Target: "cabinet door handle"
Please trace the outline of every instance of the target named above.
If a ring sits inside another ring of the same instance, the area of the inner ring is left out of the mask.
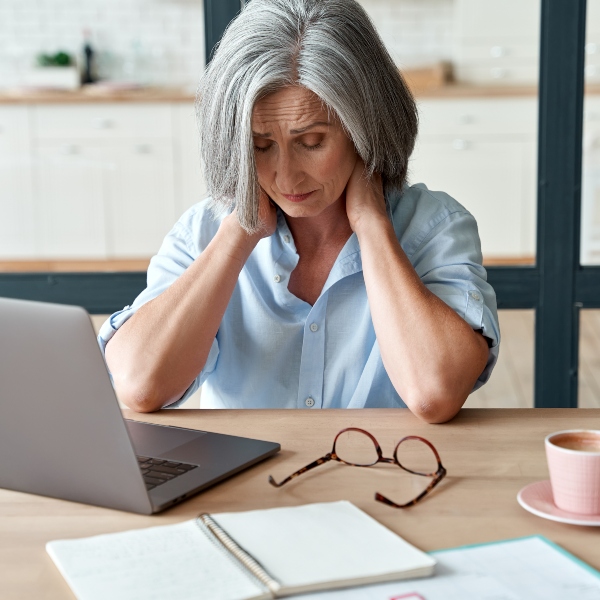
[[[135,146],[135,149],[138,154],[150,154],[152,151],[152,146],[149,144],[139,144]]]
[[[507,48],[502,46],[497,45],[490,48],[490,55],[495,58],[505,57],[508,53],[508,49]]]
[[[467,150],[470,146],[470,144],[468,140],[467,140],[459,138],[453,140],[452,145],[453,149],[458,151]]]
[[[114,121],[109,118],[101,117],[93,119],[92,123],[95,128],[100,129],[109,129],[113,127],[114,125]]]
[[[60,153],[64,155],[72,155],[79,154],[80,149],[77,145],[71,144],[64,144],[60,149]]]

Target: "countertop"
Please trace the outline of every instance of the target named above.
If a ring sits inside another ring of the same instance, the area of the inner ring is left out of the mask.
[[[67,103],[78,104],[109,103],[149,103],[156,102],[177,103],[194,102],[195,94],[189,90],[178,88],[151,88],[113,92],[95,90],[85,87],[75,91],[30,90],[24,89],[0,90],[0,104],[63,104]],[[525,97],[536,96],[538,92],[537,86],[493,86],[450,83],[444,85],[429,87],[414,87],[413,92],[417,98],[427,99]],[[600,84],[586,86],[586,94],[600,95]]]
[[[98,89],[91,86],[84,86],[80,89],[71,91],[64,90],[39,90],[23,88],[5,89],[0,89],[0,104],[60,104],[71,103],[75,104],[112,103],[194,102],[195,94],[189,90],[178,88],[146,88],[125,90],[121,91]]]

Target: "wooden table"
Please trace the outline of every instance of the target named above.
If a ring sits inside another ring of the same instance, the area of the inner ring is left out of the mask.
[[[407,410],[246,410],[167,410],[145,416],[125,411],[127,418],[277,441],[282,444],[282,453],[160,515],[147,517],[0,489],[0,596],[4,599],[45,599],[72,598],[71,592],[45,552],[44,545],[48,540],[85,536],[177,522],[192,518],[202,511],[212,512],[233,511],[347,499],[424,551],[540,533],[600,570],[600,529],[555,523],[532,515],[517,505],[516,494],[526,484],[548,478],[543,441],[548,433],[562,429],[581,428],[600,429],[600,409],[465,409],[450,423],[432,426],[419,421]],[[322,466],[278,490],[267,483],[268,473],[281,478],[330,451],[335,433],[348,425],[367,429],[378,438],[385,456],[390,456],[397,441],[409,433],[429,438],[438,449],[449,474],[436,491],[418,505],[408,510],[393,509],[375,501],[373,493],[389,486],[396,468],[384,465],[367,469],[349,468],[333,462]]]

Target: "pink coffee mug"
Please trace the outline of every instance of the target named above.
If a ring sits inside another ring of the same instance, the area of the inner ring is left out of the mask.
[[[545,446],[554,501],[557,507],[568,512],[590,515],[600,515],[600,430],[568,430],[552,433],[545,438]]]

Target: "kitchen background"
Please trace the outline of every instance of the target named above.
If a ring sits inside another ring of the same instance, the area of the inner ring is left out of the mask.
[[[205,62],[203,0],[2,0],[0,7],[0,271],[107,270],[143,270],[178,215],[205,195],[199,164],[193,106],[193,94]],[[540,0],[361,0],[414,92],[420,108],[421,128],[410,171],[411,182],[425,182],[430,188],[446,190],[468,208],[478,219],[485,264],[532,264],[535,260],[537,108],[537,89]],[[589,0],[586,54],[586,94],[582,210],[582,262],[600,265],[600,0]],[[470,397],[467,406],[532,406],[534,311],[501,311],[503,343],[501,359],[490,384]],[[581,332],[580,406],[600,405],[600,314],[584,310]],[[48,54],[51,63],[59,50],[73,57],[75,66],[39,66],[39,54]],[[79,87],[85,71],[85,43],[92,49],[95,84]]]

